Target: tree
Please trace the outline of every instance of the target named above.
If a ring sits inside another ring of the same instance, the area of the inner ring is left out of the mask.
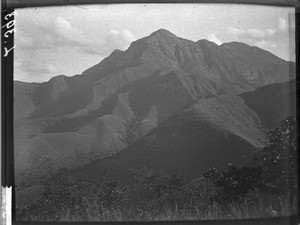
[[[221,170],[215,168],[211,169],[202,176],[211,181],[217,188],[216,192],[214,196],[214,200],[218,201],[219,203],[226,204],[232,201],[242,201],[250,190],[254,190],[256,188],[260,187],[261,181],[261,173],[262,175],[261,167],[253,167],[253,168],[241,166],[241,167],[234,166],[229,163],[227,169]]]
[[[256,167],[237,167],[229,164],[227,169],[221,170],[217,168],[212,169],[206,172],[203,176],[213,182],[217,188],[217,192],[215,196],[216,200],[220,202],[229,202],[233,200],[238,200],[244,198],[248,192],[255,189],[259,189],[264,192],[270,194],[281,194],[291,193],[291,197],[294,198],[297,190],[297,145],[297,135],[296,118],[292,116],[289,116],[282,120],[280,126],[266,133],[266,147],[262,149],[262,157],[256,161],[260,164]]]
[[[162,171],[162,170],[157,173],[154,173],[153,170],[147,169],[146,167],[142,167],[134,171],[131,169],[134,178],[139,187],[143,190],[143,194],[148,198],[155,200],[159,206],[158,213],[161,213],[164,207],[180,189],[184,184],[183,178],[177,175],[173,175],[171,176]]]
[[[297,129],[296,118],[292,116],[289,116],[281,121],[281,125],[273,130],[266,133],[267,137],[266,138],[268,146],[263,149],[263,155],[262,159],[261,164],[263,171],[263,180],[265,185],[266,191],[277,193],[284,193],[290,190],[292,194],[296,194],[297,186],[296,177],[297,179]]]

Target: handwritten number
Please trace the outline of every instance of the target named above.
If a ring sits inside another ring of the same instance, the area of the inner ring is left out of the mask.
[[[13,13],[8,14],[3,18],[6,20],[7,20],[14,15],[15,15],[15,12],[11,12]]]
[[[9,29],[14,26],[15,22],[13,19],[12,21],[10,21],[1,27],[4,28],[6,26],[7,29]]]
[[[14,48],[16,47],[14,46],[8,50],[5,46],[4,48],[5,52],[4,54],[4,57],[7,57],[9,52]]]
[[[4,33],[4,37],[6,38],[9,38],[9,35],[13,33],[16,30],[13,28],[15,24],[15,21],[13,20],[12,19],[15,14],[15,12],[11,12],[13,13],[8,14],[3,18],[6,20],[11,20],[9,21],[4,25],[0,28],[5,28],[8,30]],[[14,46],[8,49],[7,47],[4,47],[4,57],[7,57],[8,56],[10,51],[11,51],[16,47]],[[5,42],[6,44],[6,41]]]
[[[12,30],[7,30],[9,31],[5,32],[4,37],[7,38],[8,38],[8,34],[11,33],[12,33],[16,30],[14,29],[10,29]]]

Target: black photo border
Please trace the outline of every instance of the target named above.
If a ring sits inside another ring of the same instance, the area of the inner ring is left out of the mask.
[[[297,106],[297,132],[299,135],[299,58],[298,54],[299,50],[299,2],[296,0],[185,0],[98,0],[1,0],[1,88],[1,174],[1,183],[2,187],[12,187],[12,225],[31,224],[93,224],[175,224],[179,225],[184,224],[218,224],[227,225],[231,224],[236,225],[252,225],[256,224],[261,225],[266,225],[299,224],[299,214],[285,217],[257,219],[227,220],[192,221],[149,222],[20,222],[15,220],[15,202],[14,179],[14,168],[13,113],[13,68],[14,54],[12,49],[6,57],[4,57],[5,52],[4,47],[8,49],[14,45],[13,37],[5,38],[4,35],[9,29],[8,27],[3,27],[8,21],[6,16],[10,13],[9,19],[13,20],[14,18],[12,13],[15,9],[32,7],[60,6],[94,4],[125,4],[136,3],[140,4],[159,3],[161,4],[166,3],[197,3],[240,4],[268,6],[289,7],[294,7],[296,16],[295,18],[296,36],[296,84]],[[298,166],[298,188],[299,184],[300,165]],[[298,209],[300,209],[299,196],[299,187],[298,190]],[[298,148],[297,158],[299,163],[299,148]],[[299,137],[298,137],[297,147],[299,147]]]

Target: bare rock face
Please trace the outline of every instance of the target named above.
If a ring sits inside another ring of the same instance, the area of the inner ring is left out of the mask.
[[[271,122],[264,123],[264,115],[256,112],[257,108],[247,95],[239,97],[235,95],[255,90],[265,85],[286,81],[293,79],[295,74],[294,63],[287,62],[264,50],[241,43],[229,43],[219,46],[206,40],[200,40],[196,42],[180,38],[168,31],[162,29],[132,43],[126,51],[115,50],[112,54],[96,65],[88,69],[81,74],[72,77],[60,76],[54,77],[47,82],[30,84],[16,81],[14,88],[14,110],[16,174],[16,182],[20,189],[27,187],[25,180],[29,180],[39,184],[41,177],[64,168],[70,169],[79,167],[95,160],[113,155],[127,147],[128,143],[124,141],[129,132],[128,128],[134,124],[134,142],[145,137],[155,140],[154,136],[148,135],[158,129],[176,114],[182,112],[196,102],[198,103],[191,108],[199,113],[202,123],[206,124],[200,131],[204,133],[212,127],[217,130],[218,135],[230,133],[229,138],[236,140],[240,139],[248,146],[260,147],[257,138],[262,135],[257,128],[258,124],[265,125]],[[177,134],[172,131],[171,137],[180,140],[181,131]],[[160,145],[161,141],[155,141],[155,146],[160,149],[168,143]],[[196,127],[195,132],[199,131],[200,127]]]

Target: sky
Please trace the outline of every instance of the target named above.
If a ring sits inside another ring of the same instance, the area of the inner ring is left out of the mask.
[[[69,76],[79,74],[107,57],[114,49],[126,50],[133,41],[149,35],[153,32],[162,28],[166,29],[180,37],[195,41],[206,39],[214,42],[219,45],[228,42],[237,41],[262,48],[288,61],[295,61],[295,9],[271,6],[236,5],[228,4],[114,4],[106,5],[86,5],[16,9],[15,22],[14,75],[14,79],[29,82],[41,82],[48,81],[51,77],[63,74]]]

